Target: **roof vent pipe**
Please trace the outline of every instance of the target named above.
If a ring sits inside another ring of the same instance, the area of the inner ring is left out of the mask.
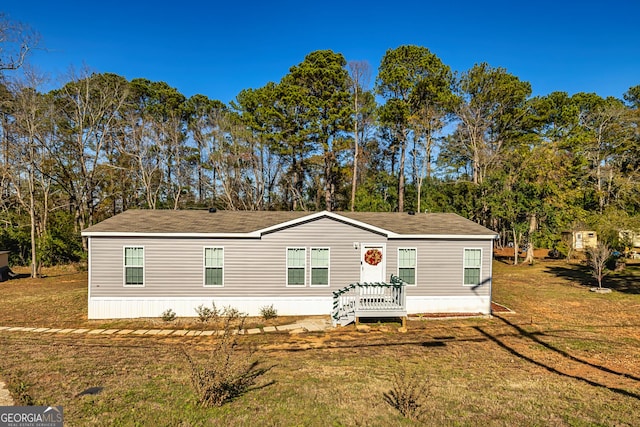
[[[213,207],[212,207],[208,209],[209,213],[216,213],[217,211],[217,209]]]

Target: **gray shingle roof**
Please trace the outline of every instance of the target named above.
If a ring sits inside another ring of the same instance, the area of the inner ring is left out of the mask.
[[[106,233],[114,234],[121,233],[160,233],[183,234],[187,233],[210,234],[242,234],[253,233],[292,221],[305,221],[304,217],[310,216],[309,220],[325,215],[337,220],[342,220],[352,224],[356,221],[365,227],[370,226],[400,235],[479,235],[490,236],[496,233],[474,222],[452,213],[420,213],[413,215],[401,213],[346,212],[318,213],[282,211],[218,211],[212,214],[206,210],[128,210],[84,230],[83,234]]]

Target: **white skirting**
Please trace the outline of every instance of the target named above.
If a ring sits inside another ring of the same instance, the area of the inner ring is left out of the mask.
[[[407,310],[408,314],[430,313],[450,313],[491,314],[491,296],[407,296]]]
[[[178,317],[197,317],[196,308],[201,305],[212,307],[213,301],[218,309],[232,307],[250,316],[260,316],[261,308],[273,305],[279,315],[329,315],[332,308],[332,297],[298,297],[292,298],[264,297],[260,298],[242,297],[220,297],[213,300],[209,298],[179,297],[138,297],[121,298],[111,297],[93,297],[89,299],[88,314],[89,319],[135,318],[144,317],[160,317],[163,312],[169,309],[173,310]]]
[[[88,318],[95,319],[134,318],[147,317],[160,317],[163,312],[169,309],[173,310],[178,317],[197,317],[195,308],[201,305],[212,307],[212,298],[176,297],[89,297]],[[273,305],[279,315],[330,315],[332,308],[332,297],[223,297],[215,299],[216,308],[232,307],[251,316],[260,316],[261,308]],[[490,296],[457,297],[407,296],[407,314],[426,313],[475,313],[490,314]]]

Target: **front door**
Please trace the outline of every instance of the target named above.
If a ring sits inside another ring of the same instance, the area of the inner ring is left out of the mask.
[[[383,282],[385,278],[385,269],[386,261],[385,244],[363,244],[361,247],[361,282]]]

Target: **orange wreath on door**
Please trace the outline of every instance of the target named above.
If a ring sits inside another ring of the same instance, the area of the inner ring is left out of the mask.
[[[367,264],[375,266],[379,264],[382,260],[382,253],[380,250],[376,249],[370,249],[365,252],[364,259]]]

